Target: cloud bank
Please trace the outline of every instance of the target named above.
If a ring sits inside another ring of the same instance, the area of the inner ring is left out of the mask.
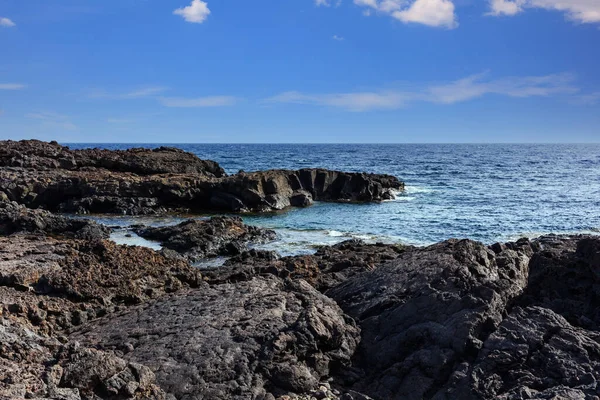
[[[524,11],[529,8],[535,8],[563,12],[567,18],[578,23],[600,23],[600,1],[596,0],[489,0],[490,11],[487,15],[503,16],[501,15],[510,16],[515,15]]]
[[[416,102],[424,102],[440,104],[453,104],[468,101],[488,95],[497,95],[516,98],[541,97],[563,94],[575,94],[580,90],[573,85],[575,77],[570,74],[558,74],[542,76],[518,77],[511,77],[499,79],[489,79],[487,72],[470,76],[451,82],[439,84],[431,84],[412,90],[386,90],[338,93],[313,94],[291,91],[282,93],[265,100],[266,103],[273,104],[277,103],[300,104],[333,107],[355,112],[398,109]]]

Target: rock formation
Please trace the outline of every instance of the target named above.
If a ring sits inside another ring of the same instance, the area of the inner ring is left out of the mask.
[[[305,207],[316,201],[369,202],[393,199],[395,190],[403,189],[403,183],[393,176],[311,169],[296,171],[276,170],[227,176],[216,162],[200,160],[195,155],[176,149],[162,147],[154,150],[132,149],[124,151],[94,150],[71,150],[58,144],[35,141],[2,141],[0,147],[0,199],[11,200],[32,208],[44,208],[51,211],[74,213],[156,214],[171,211],[199,211],[261,212],[279,210],[292,206]]]
[[[276,239],[276,233],[273,231],[245,225],[240,217],[213,217],[207,220],[188,220],[174,226],[158,227],[135,227],[134,229],[137,234],[145,238],[161,242],[164,247],[180,253],[193,262],[209,257],[237,255],[247,250],[249,244],[265,243]]]

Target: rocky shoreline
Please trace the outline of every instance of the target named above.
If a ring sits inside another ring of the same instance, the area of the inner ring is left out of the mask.
[[[314,255],[281,257],[274,252],[252,250],[250,244],[273,239],[273,232],[245,225],[235,216],[190,221],[166,228],[135,227],[139,235],[161,241],[163,251],[117,245],[109,240],[109,229],[90,220],[69,218],[52,212],[152,214],[177,210],[270,211],[322,201],[382,201],[404,185],[394,177],[319,170],[273,171],[227,176],[217,164],[174,149],[112,151],[98,150],[72,151],[53,142],[0,142],[0,398],[93,399],[377,399],[591,399],[600,398],[600,237],[587,236],[552,236],[488,246],[469,240],[450,240],[426,247],[374,244],[350,241],[319,249]],[[230,257],[224,266],[200,271],[190,263],[202,258],[219,255]]]

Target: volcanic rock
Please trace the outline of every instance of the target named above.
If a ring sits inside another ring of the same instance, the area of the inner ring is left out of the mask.
[[[342,378],[347,385],[376,399],[414,399],[431,398],[445,391],[451,376],[465,362],[477,355],[488,335],[500,325],[506,305],[520,294],[527,284],[528,264],[532,251],[528,242],[516,244],[497,254],[477,242],[452,240],[429,247],[407,251],[394,260],[373,270],[356,275],[326,293],[337,302],[344,311],[357,320],[362,332],[362,340],[353,360],[360,370],[349,370]]]
[[[392,199],[395,191],[403,189],[403,183],[393,176],[358,173],[348,173],[318,169],[305,169],[297,171],[275,170],[227,176],[216,163],[199,159],[193,154],[170,148],[161,148],[153,150],[133,149],[122,151],[98,150],[71,150],[58,144],[35,141],[2,141],[0,147],[0,197],[34,208],[73,213],[111,213],[137,215],[163,213],[170,211],[194,211],[260,212],[280,210],[291,206],[304,207],[315,201],[358,202],[374,202]]]
[[[270,399],[283,394],[302,394],[318,389],[320,380],[327,378],[341,366],[348,363],[359,339],[359,332],[352,320],[346,317],[335,303],[302,281],[285,281],[272,275],[233,284],[207,285],[195,290],[161,299],[110,318],[92,323],[70,337],[91,346],[118,351],[126,344],[130,347],[121,356],[127,360],[147,365],[154,371],[162,389],[180,399],[204,398],[209,399]]]
[[[16,233],[35,233],[57,235],[81,239],[96,240],[107,239],[110,234],[110,229],[91,220],[75,219],[53,214],[43,210],[32,210],[13,202],[0,202],[0,235],[8,235]]]
[[[159,241],[165,247],[183,254],[192,261],[196,261],[200,259],[209,257],[237,255],[244,251],[248,250],[248,244],[255,244],[268,242],[276,239],[276,233],[271,230],[262,229],[257,227],[245,225],[240,217],[213,217],[207,220],[188,220],[174,226],[158,227],[141,227],[134,229],[137,234],[147,239]]]

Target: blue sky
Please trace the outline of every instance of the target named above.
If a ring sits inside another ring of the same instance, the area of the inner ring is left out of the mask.
[[[600,142],[600,0],[160,0],[1,0],[0,5],[0,139],[36,138],[66,142],[359,142]]]

